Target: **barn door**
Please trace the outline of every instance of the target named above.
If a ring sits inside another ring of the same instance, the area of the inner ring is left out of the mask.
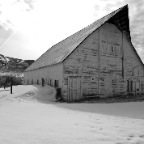
[[[81,99],[81,77],[69,77],[68,80],[68,101],[72,101],[76,100]]]
[[[127,80],[127,92],[133,92],[133,81],[131,80]]]

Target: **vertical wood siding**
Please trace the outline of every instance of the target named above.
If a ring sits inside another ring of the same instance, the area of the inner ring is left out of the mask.
[[[99,34],[100,52],[100,65],[99,88],[99,96],[102,97],[111,96],[116,94],[117,95],[122,94],[125,90],[124,84],[122,76],[122,58],[123,54],[122,49],[123,46],[122,41],[122,34],[120,30],[114,25],[107,23],[106,22],[99,30]]]
[[[79,99],[83,98],[81,97],[93,96],[97,95],[98,91],[98,80],[97,82],[98,76],[98,37],[98,32],[94,32],[77,47],[72,53],[64,62],[64,75],[63,90],[65,97],[69,97],[68,90],[68,83],[69,77],[75,76],[76,77],[81,77],[81,87],[82,95],[79,96]]]
[[[144,93],[144,67],[142,63],[140,63],[140,61],[137,55],[136,54],[135,50],[134,50],[132,45],[127,39],[125,35],[124,35],[123,39],[124,49],[124,70],[125,82],[126,80],[128,84],[129,83],[129,86],[131,82],[132,84],[131,83],[132,87],[131,85],[132,88],[131,93],[136,94]],[[128,89],[128,85],[127,86],[127,90],[130,89],[130,85]]]
[[[144,72],[143,66],[140,62],[135,52],[132,47],[131,42],[129,42],[125,35],[114,25],[109,23],[106,23],[94,32],[81,43],[71,54],[64,62],[64,71],[63,90],[65,98],[69,96],[68,90],[69,92],[68,85],[68,78],[73,76],[77,77],[81,77],[81,86],[82,96],[79,96],[80,100],[82,98],[94,96],[105,97],[119,95],[123,94],[127,94],[127,80],[131,80],[135,85],[132,85],[134,94],[136,89],[136,84],[141,86],[140,92],[144,91],[144,84],[143,80]]]

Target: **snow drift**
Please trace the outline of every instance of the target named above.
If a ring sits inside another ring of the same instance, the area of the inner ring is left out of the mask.
[[[15,86],[13,89],[13,93],[14,94],[10,95],[9,88],[3,89],[0,88],[0,143],[5,144],[20,144],[18,143],[27,144],[42,144],[40,143],[47,144],[45,143],[54,144],[63,144],[67,143],[72,144],[81,144],[79,143],[88,144],[144,144],[144,102],[122,103],[105,104],[71,103],[73,104],[65,103],[59,103],[55,102],[55,89],[51,87],[47,86],[43,87],[39,86],[30,86]]]

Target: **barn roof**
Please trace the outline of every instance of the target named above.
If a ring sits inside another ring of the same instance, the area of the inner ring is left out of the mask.
[[[73,50],[86,38],[94,31],[104,24],[104,23],[110,21],[108,22],[114,23],[122,30],[127,31],[127,32],[130,38],[129,24],[128,13],[128,5],[126,5],[116,10],[109,14],[98,20],[86,27],[72,35],[68,37],[62,41],[56,44],[49,49],[36,60],[33,64],[28,67],[25,71],[29,71],[52,65],[57,64],[63,62],[66,58],[66,57],[70,55]]]

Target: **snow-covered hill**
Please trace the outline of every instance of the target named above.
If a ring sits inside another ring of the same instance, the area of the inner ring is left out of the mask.
[[[0,55],[0,72],[10,72],[8,71],[22,72],[31,64],[35,61],[33,60],[24,60],[16,58],[8,57],[1,54]]]

